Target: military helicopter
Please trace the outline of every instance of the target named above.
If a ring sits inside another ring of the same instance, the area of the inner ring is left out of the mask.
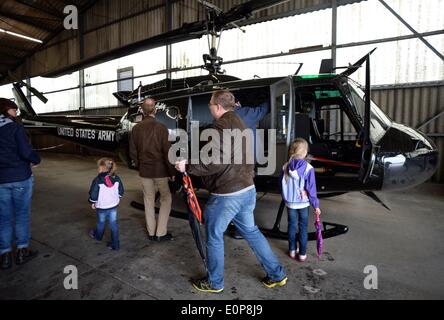
[[[163,122],[171,131],[180,128],[190,133],[195,123],[202,129],[213,123],[208,107],[208,103],[213,92],[222,89],[229,89],[238,100],[252,107],[268,101],[271,111],[259,124],[257,128],[276,132],[276,143],[269,143],[269,136],[265,135],[263,143],[266,155],[276,154],[276,167],[274,172],[264,175],[258,174],[255,179],[256,188],[260,192],[279,193],[279,177],[282,166],[286,160],[290,143],[297,137],[304,137],[310,143],[310,160],[316,172],[319,196],[331,196],[359,190],[386,207],[374,192],[404,189],[415,186],[428,180],[436,170],[438,162],[438,150],[434,143],[422,132],[393,121],[371,100],[370,63],[371,52],[338,74],[330,67],[321,69],[319,75],[301,75],[297,73],[289,76],[243,80],[225,74],[220,70],[224,60],[217,55],[216,41],[224,27],[249,15],[254,11],[277,1],[250,1],[233,9],[226,13],[210,8],[207,21],[201,24],[186,25],[180,30],[170,34],[172,40],[179,34],[193,30],[196,35],[201,31],[211,36],[210,53],[203,56],[204,68],[209,71],[209,75],[179,79],[167,79],[137,88],[134,92],[115,92],[115,97],[129,109],[123,117],[107,116],[59,116],[37,115],[21,89],[27,84],[20,82],[14,83],[13,88],[24,123],[66,140],[97,149],[118,154],[130,167],[132,162],[129,156],[129,140],[132,127],[143,119],[138,106],[145,98],[153,98],[159,103],[157,120]],[[267,236],[285,239],[287,235],[279,229],[285,205],[281,203],[272,229],[262,229]],[[332,237],[349,231],[346,226],[324,222],[324,238]],[[361,86],[349,77],[365,64],[366,72],[365,85]],[[185,218],[185,214],[175,212],[173,216]],[[200,186],[199,180],[194,178],[193,183],[196,187]],[[257,168],[264,167],[268,163],[257,163]],[[308,236],[314,240],[314,233]],[[134,207],[142,207],[133,202]]]

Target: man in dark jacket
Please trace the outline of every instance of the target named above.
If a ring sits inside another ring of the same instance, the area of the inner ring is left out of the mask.
[[[143,121],[135,126],[132,130],[130,141],[130,155],[135,164],[139,169],[139,174],[141,178],[143,189],[146,221],[148,233],[148,238],[151,240],[163,241],[172,239],[172,235],[167,232],[167,226],[171,209],[172,197],[169,189],[168,180],[174,179],[175,173],[174,167],[170,163],[168,159],[168,154],[171,144],[168,139],[168,130],[165,125],[155,120],[156,110],[155,106],[156,102],[152,99],[146,99],[141,107],[144,115]],[[156,223],[155,214],[155,196],[158,191],[160,194],[160,208],[158,221]]]
[[[30,208],[34,178],[32,175],[31,166],[36,165],[40,163],[40,158],[29,143],[24,127],[20,124],[16,122],[17,112],[17,105],[8,99],[0,98],[0,257],[1,269],[9,269],[12,265],[12,254],[13,236],[15,232],[15,243],[17,247],[16,260],[16,265],[24,264],[37,255],[37,251],[32,251],[28,249],[29,245],[30,235],[29,224]]]
[[[265,238],[259,230],[254,221],[254,216],[253,212],[256,204],[256,192],[253,179],[254,175],[253,156],[248,157],[247,143],[236,144],[236,140],[223,135],[229,130],[242,133],[247,129],[244,123],[233,110],[235,102],[234,97],[229,91],[218,91],[213,94],[209,105],[210,111],[215,120],[213,127],[219,134],[220,139],[212,137],[211,144],[221,149],[212,151],[224,156],[231,161],[216,159],[211,163],[207,163],[207,159],[201,159],[202,163],[186,165],[186,160],[176,163],[176,169],[202,178],[205,188],[209,190],[211,194],[205,206],[205,222],[207,237],[207,250],[208,274],[206,278],[193,282],[194,289],[205,292],[218,293],[223,291],[224,285],[224,242],[223,235],[232,220],[236,227],[251,247],[260,263],[268,275],[261,282],[268,288],[286,285],[287,279],[282,266],[274,254]],[[240,155],[242,155],[241,162],[235,159]]]

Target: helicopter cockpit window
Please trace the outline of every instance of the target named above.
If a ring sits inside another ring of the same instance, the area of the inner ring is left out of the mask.
[[[336,161],[343,161],[355,163],[360,161],[361,148],[359,143],[359,133],[360,126],[355,114],[350,112],[346,99],[335,85],[320,85],[319,86],[305,87],[297,91],[299,98],[299,103],[297,111],[308,116],[310,135],[309,133],[310,154],[316,157],[320,157]],[[320,162],[314,162],[315,167],[326,169],[325,164]],[[352,170],[354,175],[356,173]]]
[[[322,140],[332,140],[339,141],[344,140],[344,133],[341,126],[341,109],[339,105],[330,105],[328,106],[323,106],[320,112],[320,119],[322,119],[324,126],[322,133]]]
[[[391,125],[391,121],[380,109],[373,101],[371,101],[370,118],[370,137],[373,142],[376,143],[383,137],[387,130]],[[350,81],[349,83],[350,93],[352,99],[357,111],[361,118],[361,123],[363,123],[365,112],[365,94],[357,85]]]
[[[350,119],[346,109],[344,101],[339,90],[333,87],[316,87],[300,93],[300,113],[308,114],[310,123],[310,143],[316,143],[330,140],[339,141],[345,141],[357,139],[357,130]]]

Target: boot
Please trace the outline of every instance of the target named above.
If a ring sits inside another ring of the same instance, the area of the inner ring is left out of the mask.
[[[27,248],[22,248],[24,249],[18,249],[16,255],[16,265],[20,265],[24,264],[28,262],[34,258],[38,255],[38,251],[32,251]]]
[[[12,266],[12,256],[10,252],[3,254],[0,259],[1,263],[0,268],[3,270],[10,269]]]

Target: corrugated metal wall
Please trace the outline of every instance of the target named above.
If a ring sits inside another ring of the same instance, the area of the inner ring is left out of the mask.
[[[427,85],[423,84],[419,86],[409,85],[381,86],[374,89],[372,93],[372,99],[385,113],[395,121],[415,128],[422,124],[444,110],[444,82],[438,82]],[[439,165],[439,169],[432,179],[433,182],[444,182],[444,115],[442,115],[420,130],[427,134],[430,134],[438,147],[440,154]],[[441,137],[434,136],[441,135]]]
[[[84,14],[85,29],[84,37],[85,59],[113,49],[160,34],[167,31],[165,17],[165,0],[107,0],[98,2]],[[30,58],[31,77],[56,71],[79,61],[80,57],[79,39],[77,30],[65,30],[37,53]],[[304,12],[328,8],[331,4],[331,0],[291,0],[284,3],[256,13],[250,18],[249,23],[253,23]],[[173,29],[180,28],[183,24],[205,19],[205,9],[197,0],[169,0],[172,4]],[[211,2],[226,12],[236,5],[247,2],[249,0],[215,0]],[[359,2],[364,0],[338,0],[338,5]],[[25,78],[27,73],[23,65],[15,72]]]

